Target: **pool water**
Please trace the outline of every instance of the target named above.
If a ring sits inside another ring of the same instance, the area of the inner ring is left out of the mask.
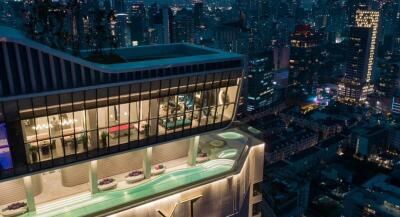
[[[27,213],[21,216],[27,217],[36,216],[46,217],[49,216],[68,216],[74,217],[92,215],[101,212],[133,203],[154,195],[159,194],[196,182],[218,175],[225,173],[231,170],[234,164],[234,160],[222,159],[217,159],[215,160],[211,160],[198,166],[179,170],[164,174],[147,182],[128,189],[109,191],[99,193],[92,195],[85,201],[80,201],[75,204],[71,204],[66,207],[60,209],[50,210],[48,212],[37,214],[39,213],[33,212]]]

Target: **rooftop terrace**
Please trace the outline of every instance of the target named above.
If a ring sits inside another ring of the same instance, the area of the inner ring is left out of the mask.
[[[101,71],[114,72],[119,72],[139,70],[153,68],[167,67],[173,65],[180,65],[190,63],[199,63],[219,61],[227,61],[240,59],[244,57],[238,54],[230,53],[210,48],[189,44],[182,43],[177,44],[150,45],[124,48],[120,48],[113,51],[114,54],[122,58],[117,61],[103,61],[101,62],[88,58],[90,55],[88,51],[81,51],[82,58],[70,55],[69,53],[64,52],[51,48],[27,38],[24,34],[15,29],[3,26],[0,26],[0,42],[13,42],[25,45],[59,57],[63,59],[75,62]],[[105,55],[110,54],[109,49],[103,49]]]

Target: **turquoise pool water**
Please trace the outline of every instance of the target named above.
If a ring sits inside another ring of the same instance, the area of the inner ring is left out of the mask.
[[[242,134],[235,132],[222,132],[224,133],[219,133],[218,136],[224,139],[231,140],[235,140],[240,139],[244,137]]]
[[[27,217],[40,216],[42,217],[53,216],[74,217],[92,215],[99,212],[129,204],[139,201],[142,199],[174,189],[218,175],[229,171],[232,169],[234,161],[225,159],[218,159],[209,161],[201,165],[171,172],[160,176],[147,182],[128,189],[109,191],[104,192],[93,195],[89,200],[77,202],[76,204],[71,204],[67,207],[38,214],[34,212],[27,213],[21,216]]]

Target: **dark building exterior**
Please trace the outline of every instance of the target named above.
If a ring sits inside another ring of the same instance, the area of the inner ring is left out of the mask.
[[[145,40],[145,33],[147,29],[146,18],[146,12],[145,5],[141,2],[137,3],[135,3],[129,7],[129,11],[128,12],[129,16],[130,36],[131,40],[137,45],[138,44],[143,44]]]
[[[291,42],[290,53],[289,67],[288,88],[288,95],[293,97],[300,96],[306,96],[312,94],[315,87],[317,80],[319,64],[319,37],[317,33],[313,31],[309,25],[297,25],[294,33],[292,34],[290,44]]]
[[[176,13],[177,14],[173,17],[172,26],[172,38],[171,42],[176,43],[183,43],[181,42],[193,43],[194,41],[194,36],[195,24],[192,11],[188,10],[184,8]]]
[[[203,2],[199,0],[194,2],[193,12],[194,22],[195,27],[198,28],[202,25],[203,19]]]

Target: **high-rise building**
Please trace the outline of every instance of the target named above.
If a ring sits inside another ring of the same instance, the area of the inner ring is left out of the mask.
[[[148,36],[150,43],[165,44],[170,43],[171,41],[171,34],[172,20],[173,18],[171,9],[166,5],[164,5],[159,8],[157,4],[152,4],[149,10],[149,21],[150,27]]]
[[[293,97],[302,96],[307,96],[312,94],[315,87],[314,84],[318,77],[318,71],[320,62],[319,43],[319,35],[315,32],[312,29],[309,25],[297,25],[295,31],[291,36],[290,45],[291,43],[290,50],[289,70],[288,83],[288,95]]]
[[[128,10],[130,26],[130,35],[132,42],[132,44],[137,45],[141,45],[143,44],[145,40],[146,26],[146,11],[145,6],[143,2],[138,2],[133,4],[132,4]]]
[[[203,19],[203,2],[201,0],[197,0],[195,1],[194,2],[193,10],[193,14],[194,24],[197,29],[198,28],[202,25]]]
[[[183,9],[178,11],[172,19],[171,40],[174,43],[180,43],[184,42],[189,43],[194,43],[194,31],[195,29],[193,15],[192,11],[184,8]]]
[[[0,205],[4,207],[0,211],[3,216],[10,216],[16,213],[31,216],[170,216],[252,216],[261,201],[261,195],[256,193],[254,187],[262,180],[264,144],[251,135],[250,131],[231,126],[236,110],[244,69],[245,56],[193,45],[179,44],[155,45],[115,49],[113,55],[104,52],[105,60],[96,60],[84,50],[79,58],[51,48],[28,39],[14,29],[0,27]]]
[[[372,76],[375,60],[375,55],[377,39],[379,19],[379,12],[371,10],[363,10],[359,9],[356,13],[355,19],[355,26],[350,27],[346,68],[345,75],[338,87],[338,92],[339,94],[338,99],[343,102],[350,103],[362,103],[367,99],[367,95],[373,92]]]
[[[273,77],[273,52],[264,52],[260,53],[254,54],[249,57],[249,61],[247,79],[247,91],[246,102],[247,112],[251,113],[263,110],[273,103],[274,97],[274,90],[272,81]]]
[[[120,13],[115,15],[115,22],[111,24],[112,26],[112,33],[115,37],[116,42],[118,47],[125,47],[132,46],[131,41],[131,37],[130,26],[128,25],[129,21],[128,15],[123,13]]]

